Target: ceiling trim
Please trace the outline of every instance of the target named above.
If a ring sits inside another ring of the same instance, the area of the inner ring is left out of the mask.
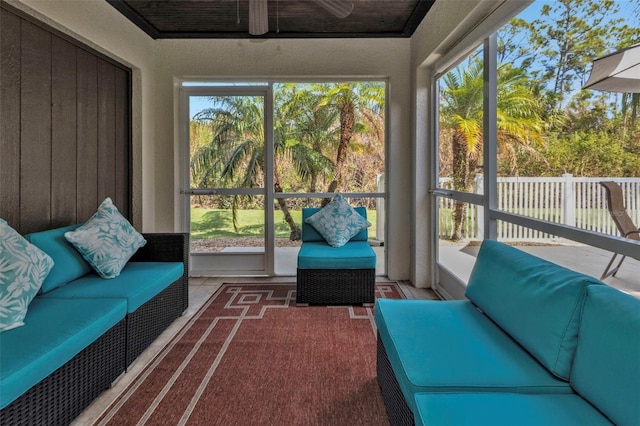
[[[403,37],[411,37],[426,15],[434,3],[431,1],[418,1],[418,2],[410,17],[409,18],[402,34]]]
[[[317,39],[340,38],[407,38],[411,37],[433,4],[435,0],[418,0],[402,31],[384,32],[333,32],[282,32],[270,31],[263,35],[252,35],[245,31],[231,31],[227,32],[205,31],[200,32],[186,31],[160,31],[140,14],[124,0],[106,0],[108,3],[153,39]]]
[[[157,31],[155,27],[142,17],[133,9],[125,2],[121,0],[105,0],[132,22],[146,33],[152,38],[155,39],[162,38],[160,32]]]

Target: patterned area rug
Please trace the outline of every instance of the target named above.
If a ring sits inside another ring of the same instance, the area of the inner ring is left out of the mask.
[[[224,284],[115,401],[97,421],[96,425],[389,425],[376,377],[376,333],[372,306],[295,307],[295,283],[285,284]],[[402,293],[395,283],[377,283],[375,297],[402,298]]]

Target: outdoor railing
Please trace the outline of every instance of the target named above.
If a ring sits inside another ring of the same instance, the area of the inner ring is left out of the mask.
[[[635,224],[640,224],[640,178],[619,178],[615,177],[593,178],[574,177],[570,174],[566,174],[561,177],[501,177],[497,179],[498,193],[498,209],[508,212],[555,223],[564,224],[607,234],[618,235],[618,231],[608,212],[605,192],[599,181],[614,181],[621,186],[627,212]],[[501,221],[498,225],[498,238],[502,240],[520,240],[535,241],[556,238],[540,231]],[[453,215],[453,199],[439,197],[439,237],[446,239],[451,237],[454,226]],[[463,226],[463,238],[474,239],[483,234],[479,233],[478,206],[468,205]],[[440,188],[451,189],[451,178],[440,178]],[[476,175],[475,188],[482,188],[483,175]]]

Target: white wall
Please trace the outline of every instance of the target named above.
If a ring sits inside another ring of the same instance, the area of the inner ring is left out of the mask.
[[[177,98],[175,79],[186,77],[356,77],[369,76],[389,79],[390,95],[387,162],[389,198],[387,204],[389,222],[386,248],[389,253],[387,271],[391,279],[408,279],[410,267],[410,233],[411,178],[409,165],[411,157],[409,55],[410,39],[376,39],[270,40],[258,43],[247,40],[153,40],[128,21],[105,1],[37,0],[11,1],[19,8],[31,8],[31,13],[55,27],[75,36],[134,69],[134,178],[134,224],[146,231],[172,231],[178,229],[180,208],[178,195],[177,162],[178,156],[175,115]]]

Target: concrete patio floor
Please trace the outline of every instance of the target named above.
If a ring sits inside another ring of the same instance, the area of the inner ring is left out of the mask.
[[[606,267],[613,253],[595,247],[583,245],[517,245],[518,249],[584,274],[599,278]],[[439,246],[439,254],[440,262],[465,282],[467,282],[474,264],[476,255],[480,246],[465,243],[453,244],[447,243]],[[603,280],[606,284],[640,298],[640,261],[627,257],[615,277],[611,276]],[[621,257],[617,256],[616,265]]]
[[[519,249],[568,268],[594,277],[599,279],[613,253],[593,247],[582,245],[519,245]],[[465,282],[467,282],[474,264],[479,246],[465,242],[455,244],[447,242],[439,247],[439,254],[440,262]],[[640,298],[640,261],[627,257],[616,276],[605,279],[604,283]],[[297,247],[277,247],[275,258],[275,271],[277,276],[287,277],[296,275]],[[376,276],[386,276],[386,270],[384,262],[384,247],[373,247],[377,257]]]

